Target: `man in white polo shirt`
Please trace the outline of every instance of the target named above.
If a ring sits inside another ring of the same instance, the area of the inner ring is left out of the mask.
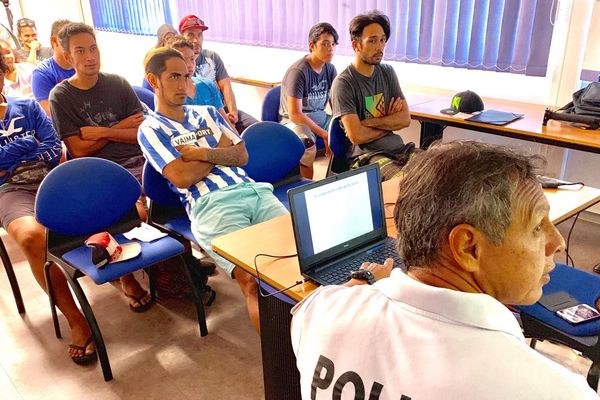
[[[517,321],[506,306],[532,304],[538,300],[554,266],[553,256],[564,247],[564,240],[548,218],[549,206],[534,173],[536,158],[515,153],[506,148],[473,142],[455,142],[434,146],[407,164],[396,204],[395,218],[398,229],[398,249],[408,266],[408,273],[392,268],[392,259],[381,265],[365,263],[346,285],[322,287],[292,310],[292,342],[301,376],[301,387],[303,399],[536,399],[590,399],[598,397],[583,379],[528,347]]]

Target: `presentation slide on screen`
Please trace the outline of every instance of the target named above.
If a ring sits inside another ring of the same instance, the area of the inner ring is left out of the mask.
[[[363,173],[307,191],[305,195],[313,247],[315,254],[369,232],[373,230],[373,225],[369,195],[367,174]]]

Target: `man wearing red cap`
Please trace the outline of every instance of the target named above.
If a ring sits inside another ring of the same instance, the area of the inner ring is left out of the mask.
[[[203,20],[194,15],[188,15],[181,19],[179,26],[179,31],[185,38],[193,43],[194,51],[198,56],[196,62],[196,68],[194,76],[204,78],[211,80],[218,86],[224,101],[228,118],[240,134],[249,126],[258,121],[250,115],[237,108],[235,96],[232,89],[231,81],[224,64],[221,58],[216,52],[208,50],[202,48],[203,40],[203,32],[208,29]]]

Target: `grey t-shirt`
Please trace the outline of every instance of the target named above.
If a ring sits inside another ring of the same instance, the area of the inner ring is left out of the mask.
[[[287,104],[288,97],[292,97],[302,99],[302,111],[318,125],[322,127],[327,118],[325,110],[329,97],[333,81],[337,74],[335,67],[331,64],[325,64],[319,74],[313,70],[305,56],[293,64],[286,72],[283,79],[281,91],[279,112],[281,121],[283,123],[289,122],[289,112]]]
[[[385,116],[391,98],[404,97],[394,70],[391,65],[383,64],[375,65],[374,73],[369,77],[362,75],[351,65],[341,72],[333,82],[331,98],[334,119],[349,114],[357,114],[360,120]],[[348,157],[354,157],[368,151],[374,151],[383,150],[394,153],[402,150],[404,144],[400,136],[392,132],[372,142],[356,146],[351,146],[348,153]]]
[[[100,73],[98,81],[94,87],[88,90],[82,90],[75,87],[65,80],[60,83],[51,91],[49,99],[51,106],[52,122],[61,139],[80,134],[80,128],[86,126],[95,126],[110,127],[127,117],[142,111],[142,107],[132,88],[125,79],[117,75]],[[107,159],[126,166],[131,159],[141,156],[141,150],[138,144],[133,144],[111,141],[93,156]]]
[[[42,47],[37,51],[36,58],[37,62],[39,63],[43,61],[52,57],[53,55],[53,51],[52,47]],[[15,50],[15,56],[18,62],[25,62],[29,56],[29,51],[23,49]]]
[[[202,49],[200,54],[196,61],[196,66],[194,74],[194,77],[199,77],[211,80],[216,84],[219,81],[229,76],[222,60],[216,52],[210,50]]]

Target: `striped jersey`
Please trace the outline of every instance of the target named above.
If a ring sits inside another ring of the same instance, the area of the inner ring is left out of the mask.
[[[216,148],[223,134],[235,144],[243,141],[236,133],[232,131],[214,107],[210,106],[183,106],[185,113],[183,121],[179,122],[156,112],[150,112],[140,126],[138,132],[138,141],[147,160],[156,170],[162,173],[165,166],[181,156],[176,147],[182,145],[193,145],[199,147]],[[197,200],[202,196],[210,192],[243,182],[252,182],[244,170],[238,167],[215,165],[208,175],[197,183],[185,189],[181,189],[169,182],[170,189],[178,194],[189,215]]]

